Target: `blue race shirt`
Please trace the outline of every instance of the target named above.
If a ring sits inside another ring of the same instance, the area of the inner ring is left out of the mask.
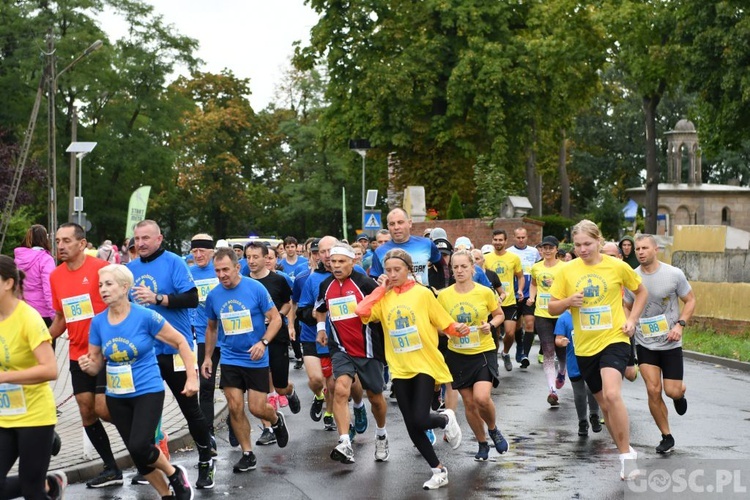
[[[259,360],[251,360],[249,349],[261,339],[266,332],[265,313],[275,307],[269,293],[264,286],[257,281],[250,278],[242,277],[239,283],[235,288],[228,289],[221,285],[216,287],[209,293],[205,303],[207,319],[217,322],[218,336],[218,344],[221,349],[221,364],[251,368],[264,368],[269,366],[267,349]]]
[[[428,276],[428,271],[429,263],[436,263],[441,260],[442,256],[436,246],[430,239],[418,236],[411,236],[405,243],[397,243],[390,241],[378,247],[375,251],[369,275],[376,279],[382,274],[384,274],[384,264],[383,259],[387,252],[395,248],[400,248],[404,250],[411,256],[413,263],[413,271],[416,277],[419,282],[426,285],[429,283]]]
[[[308,260],[304,257],[298,256],[296,261],[293,265],[288,263],[286,259],[281,259],[280,263],[283,271],[285,273],[290,277],[292,281],[296,280],[296,277],[308,270],[309,266]]]
[[[305,278],[298,304],[298,307],[315,307],[320,285],[326,279],[331,276],[330,272],[317,270]],[[301,326],[302,330],[300,334],[300,342],[315,342],[316,348],[318,354],[329,354],[328,348],[318,343],[316,341],[317,337],[317,331],[315,327],[301,322]],[[327,328],[328,330],[328,323],[326,322]]]
[[[143,262],[140,257],[126,264],[135,277],[134,286],[144,285],[155,293],[164,295],[185,293],[196,287],[189,269],[184,260],[172,252],[164,251],[162,255],[149,262]],[[186,308],[174,309],[145,303],[144,307],[157,311],[179,332],[183,335],[192,349],[193,339],[190,310]],[[179,351],[166,344],[158,341],[155,347],[157,355],[165,354],[172,355]],[[135,301],[131,290],[131,302]]]
[[[557,320],[554,332],[555,335],[563,335],[567,337],[570,342],[567,347],[566,352],[566,363],[569,378],[581,377],[575,353],[574,342],[574,330],[571,312],[566,310]]]
[[[219,285],[219,280],[216,275],[213,260],[209,260],[208,264],[204,267],[194,266],[189,269],[193,277],[195,285],[198,291],[199,301],[198,307],[192,310],[192,320],[195,331],[197,343],[205,343],[205,333],[208,321],[205,309],[205,301],[209,292],[214,288]]]
[[[132,380],[135,391],[125,394],[112,393],[108,383],[107,396],[121,398],[134,397],[144,394],[160,392],[164,390],[163,383],[155,352],[155,344],[160,343],[155,338],[165,324],[165,319],[157,312],[136,304],[131,304],[131,311],[125,319],[116,325],[110,324],[107,317],[108,309],[96,315],[91,322],[89,338],[89,344],[101,348],[108,367],[118,367],[129,366],[132,373]]]
[[[474,282],[485,286],[489,288],[494,291],[491,283],[487,277],[483,269],[475,264],[474,267],[475,273],[474,271],[473,280]]]

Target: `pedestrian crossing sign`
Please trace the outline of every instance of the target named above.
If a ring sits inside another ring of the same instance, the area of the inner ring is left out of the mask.
[[[363,228],[368,231],[379,231],[382,227],[381,210],[367,210],[364,212],[363,223]]]

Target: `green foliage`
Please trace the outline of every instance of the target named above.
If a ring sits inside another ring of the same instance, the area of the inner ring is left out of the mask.
[[[22,206],[14,211],[10,221],[3,247],[3,254],[13,256],[13,250],[21,244],[30,226],[36,223],[40,214],[34,213],[30,207],[26,206]]]
[[[557,215],[547,215],[545,216],[532,216],[530,218],[544,222],[543,232],[545,236],[550,235],[557,237],[561,242],[565,236],[569,234],[569,230],[577,221]]]
[[[693,327],[688,327],[683,338],[683,345],[685,349],[745,362],[750,362],[750,330],[736,335],[732,334],[721,333],[711,330],[703,330]]]
[[[598,197],[591,201],[588,207],[586,218],[590,219],[598,225],[605,239],[614,240],[619,240],[622,229],[625,224],[623,212],[624,203],[620,202],[611,192],[601,192]]]
[[[463,219],[464,215],[463,210],[461,204],[461,200],[457,192],[455,190],[452,194],[450,202],[446,214],[446,219],[450,220]]]

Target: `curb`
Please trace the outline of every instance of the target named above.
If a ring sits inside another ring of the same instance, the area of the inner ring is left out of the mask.
[[[740,361],[692,351],[683,350],[684,357],[703,362],[721,366],[746,372],[750,372],[750,363]]]
[[[63,469],[68,479],[69,483],[77,483],[84,482],[97,476],[102,470],[102,464],[100,460],[89,461]],[[186,428],[177,433],[169,435],[169,448],[171,454],[179,449],[193,444],[193,440],[187,428]],[[121,470],[125,470],[134,466],[131,456],[127,450],[123,450],[115,455],[116,463]],[[225,403],[217,412],[215,416],[215,422],[220,422],[224,420],[228,408]],[[129,484],[124,476],[124,484]]]

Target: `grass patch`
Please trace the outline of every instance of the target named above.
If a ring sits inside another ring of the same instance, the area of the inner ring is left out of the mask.
[[[683,348],[689,350],[750,363],[750,332],[746,332],[736,335],[724,334],[716,332],[712,330],[701,330],[694,328],[687,328],[683,337]]]

